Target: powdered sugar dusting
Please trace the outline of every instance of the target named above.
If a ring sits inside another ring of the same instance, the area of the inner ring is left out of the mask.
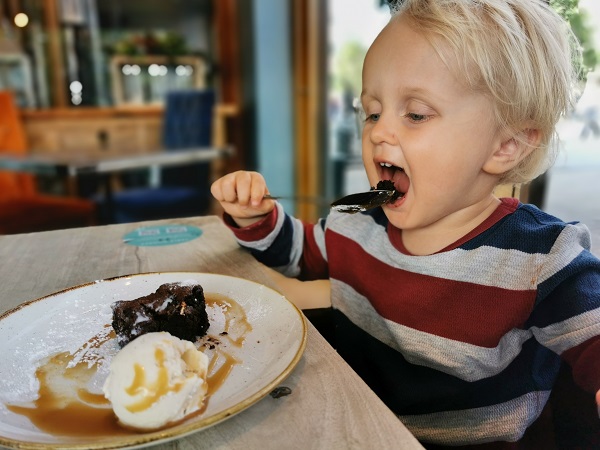
[[[159,307],[157,308],[156,309],[157,312],[161,312],[165,310],[170,303],[174,300],[173,297],[167,297]],[[137,320],[136,323],[138,323]]]
[[[136,314],[136,321],[135,319],[134,325],[136,325],[143,322],[149,321],[151,319],[142,311],[137,311]]]

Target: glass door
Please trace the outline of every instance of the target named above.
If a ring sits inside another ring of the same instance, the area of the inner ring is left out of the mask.
[[[390,10],[384,0],[329,0],[328,41],[329,45],[328,66],[328,78],[329,82],[327,98],[328,138],[328,147],[325,183],[326,197],[333,199],[354,192],[369,190],[369,185],[361,160],[361,137],[360,124],[355,113],[355,102],[362,90],[362,65],[367,50],[378,34],[390,19]]]
[[[566,221],[577,220],[587,225],[592,235],[592,251],[596,256],[600,256],[600,203],[597,199],[600,192],[600,65],[597,60],[600,49],[600,3],[596,0],[579,0],[579,8],[572,20],[573,29],[580,37],[584,51],[584,63],[590,71],[587,75],[587,80],[584,91],[573,113],[560,121],[558,129],[560,140],[560,152],[554,166],[549,170],[540,192],[541,206],[544,210]],[[551,0],[551,4],[561,3],[568,4],[565,0]]]

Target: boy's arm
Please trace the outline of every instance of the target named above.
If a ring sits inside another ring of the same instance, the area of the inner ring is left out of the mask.
[[[324,220],[320,220],[318,224],[306,224],[284,212],[283,207],[277,202],[274,209],[259,221],[249,226],[241,228],[225,213],[224,222],[233,232],[239,244],[249,250],[257,260],[288,277],[309,280],[327,279],[329,275],[324,241],[325,231]]]
[[[301,281],[297,279],[287,277],[280,273],[264,265],[263,269],[274,282],[278,288],[279,292],[283,295],[300,309],[326,308],[331,306],[330,287],[330,280]]]
[[[540,268],[537,289],[538,295],[534,309],[528,323],[536,338],[540,343],[560,356],[571,368],[574,382],[599,402],[600,380],[600,290],[600,260],[589,251],[590,243],[589,231],[582,224],[567,224],[557,236],[552,247]]]
[[[264,264],[262,266],[267,275],[274,283],[278,291],[300,309],[326,308],[331,306],[330,287],[330,283],[328,279],[320,279],[308,281],[301,281],[296,278],[288,277]],[[252,239],[263,242],[270,233],[278,230],[278,224],[277,215],[280,211],[276,208],[273,212],[266,217],[249,228],[244,229],[236,227],[231,218],[226,215],[224,217],[225,224],[233,231],[239,242],[241,237],[242,244],[248,239]],[[268,252],[268,246],[264,251]]]

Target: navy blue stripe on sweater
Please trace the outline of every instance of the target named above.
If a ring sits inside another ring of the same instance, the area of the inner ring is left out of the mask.
[[[285,215],[281,229],[271,246],[267,250],[263,251],[252,249],[251,252],[254,257],[261,262],[270,267],[280,267],[288,265],[290,262],[291,249],[294,242],[293,236],[294,228],[293,218],[289,215]]]
[[[514,213],[503,218],[487,230],[459,247],[466,250],[477,249],[484,245],[502,249],[514,249],[531,254],[536,253],[546,254],[550,252],[556,239],[565,227],[565,223],[556,218],[545,213],[534,206],[521,204]],[[541,240],[540,236],[545,236]]]
[[[410,363],[401,354],[374,338],[351,322],[347,317],[338,310],[334,310],[336,330],[336,342],[344,342],[338,350],[343,357],[393,412],[399,415],[423,414],[446,411],[452,411],[489,406],[508,401],[530,392],[551,390],[561,362],[559,356],[542,346],[533,339],[526,341],[518,357],[502,371],[498,375],[474,382],[468,382],[436,370]]]
[[[540,210],[535,206],[521,203],[514,213],[502,218],[488,229],[459,246],[459,248],[466,250],[477,249],[484,245],[502,249],[513,249],[532,254],[537,253],[546,254],[550,252],[556,239],[564,229],[566,225],[563,221]],[[376,225],[387,228],[388,220],[380,207],[360,213],[371,216]],[[540,240],[540,236],[545,237]]]
[[[550,325],[569,319],[577,315],[596,309],[600,298],[600,286],[598,282],[600,278],[600,262],[587,250],[581,252],[571,263],[542,283],[538,285],[538,304],[525,327],[537,326],[541,328]]]
[[[360,214],[371,216],[376,225],[380,226],[384,228],[387,228],[388,222],[388,220],[384,213],[382,208],[378,207],[361,213]]]

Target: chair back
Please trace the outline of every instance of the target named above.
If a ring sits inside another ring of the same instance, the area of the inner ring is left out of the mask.
[[[9,154],[13,156],[22,156],[26,155],[28,148],[26,134],[20,118],[18,109],[15,103],[13,93],[9,91],[0,91],[0,154]],[[6,171],[0,170],[0,200],[25,196],[33,195],[36,191],[34,177],[30,174]]]
[[[209,88],[205,90],[191,90],[171,91],[166,95],[165,114],[163,126],[163,144],[166,149],[172,151],[211,146],[212,142],[212,134],[213,114],[215,103],[215,92]],[[210,173],[210,163],[199,163],[173,168],[166,168],[161,171],[161,185],[166,186],[187,186],[192,187],[201,185],[208,180]]]

